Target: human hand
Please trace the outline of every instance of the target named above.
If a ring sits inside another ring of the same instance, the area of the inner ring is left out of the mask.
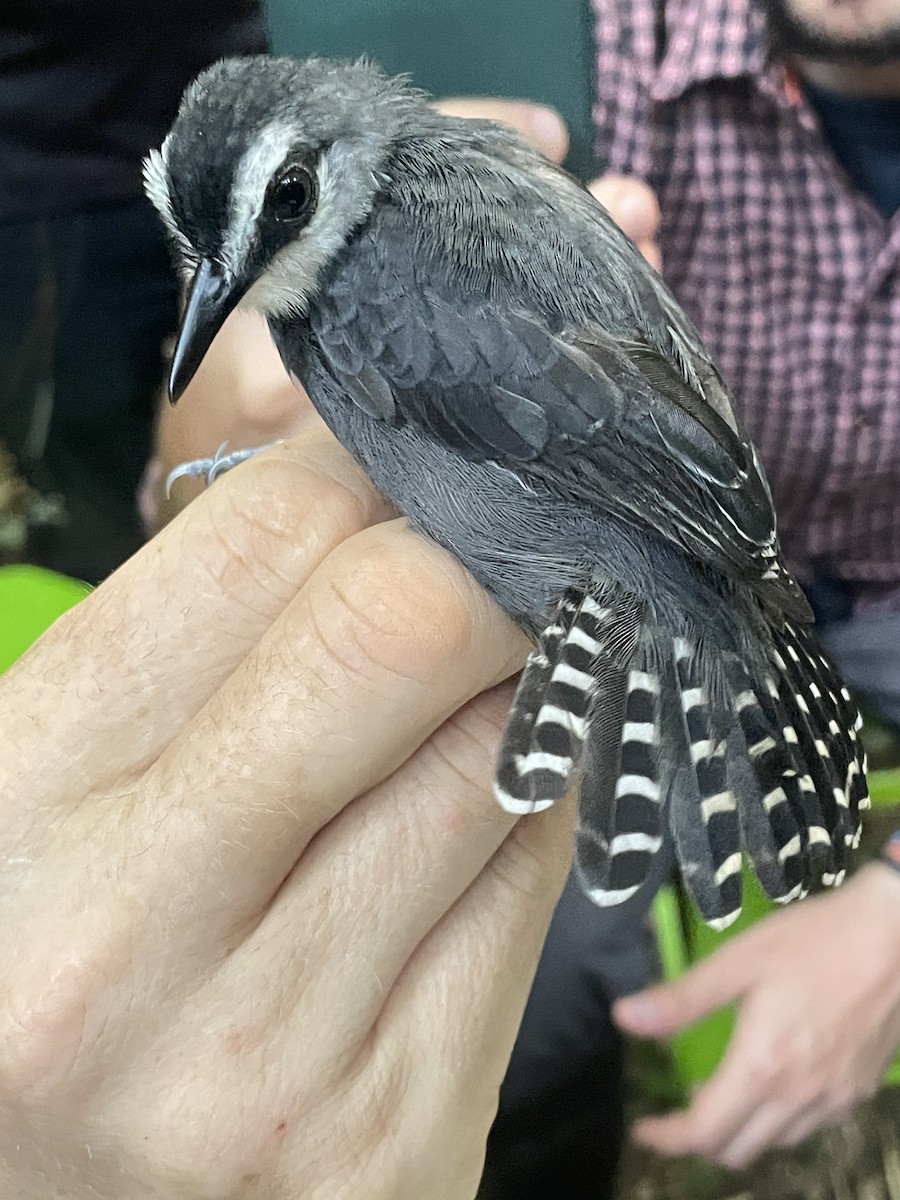
[[[736,1029],[725,1056],[714,1076],[696,1090],[689,1107],[683,1112],[639,1121],[632,1132],[638,1141],[665,1155],[698,1154],[734,1169],[743,1169],[768,1147],[797,1145],[819,1128],[841,1121],[860,1100],[874,1093],[890,1059],[900,1043],[900,876],[880,864],[871,864],[836,892],[800,903],[773,915],[726,945],[675,982],[626,998],[615,1005],[614,1018],[626,1034],[666,1038],[734,1000],[740,1005]]]
[[[662,268],[662,256],[656,239],[660,227],[661,215],[655,194],[644,182],[632,177],[609,174],[592,181],[588,186],[594,197],[602,203],[619,226],[635,243],[648,262],[658,271]]]
[[[238,1200],[328,1200],[357,1194],[371,1200],[467,1200],[476,1190],[488,1128],[548,922],[571,856],[571,805],[516,822],[491,797],[492,762],[511,693],[500,684],[521,661],[523,639],[452,557],[395,520],[353,463],[316,420],[301,435],[230,473],[50,631],[0,681],[0,882],[0,1195],[18,1200]]]

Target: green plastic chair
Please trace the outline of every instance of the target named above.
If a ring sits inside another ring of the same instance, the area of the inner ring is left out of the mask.
[[[41,568],[25,565],[0,566],[0,672],[4,671],[63,613],[80,601],[90,590],[88,585]]]
[[[741,916],[728,930],[718,934],[703,923],[693,905],[673,887],[664,888],[655,900],[654,917],[664,976],[668,979],[676,979],[693,965],[716,950],[729,938],[737,935],[778,908],[765,895],[752,872],[744,868],[744,901]],[[734,1006],[728,1006],[674,1037],[671,1046],[677,1080],[685,1095],[689,1096],[693,1087],[711,1076],[722,1058],[733,1031],[736,1015]],[[872,772],[869,781],[873,807],[900,805],[900,770]],[[886,1074],[885,1083],[900,1085],[900,1055]]]

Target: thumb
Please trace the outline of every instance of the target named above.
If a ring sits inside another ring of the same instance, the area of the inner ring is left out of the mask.
[[[496,98],[458,97],[438,100],[434,107],[445,115],[492,120],[512,127],[551,161],[559,164],[565,159],[569,145],[568,131],[563,120],[555,110],[547,106],[528,101]]]
[[[737,938],[695,966],[674,982],[651,988],[619,1000],[613,1007],[613,1018],[622,1031],[636,1036],[665,1037],[691,1025],[707,1015],[740,997],[749,986],[750,978],[747,963],[753,959],[748,955],[745,938]]]

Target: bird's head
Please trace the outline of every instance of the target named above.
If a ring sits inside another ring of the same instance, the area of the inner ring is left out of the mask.
[[[425,106],[421,94],[369,63],[261,57],[223,60],[203,72],[186,91],[175,122],[160,151],[152,151],[145,164],[145,187],[179,252],[189,289],[170,378],[170,395],[174,403],[186,388],[227,315],[239,304],[272,318],[306,310],[322,270],[371,212],[391,145],[416,110]]]

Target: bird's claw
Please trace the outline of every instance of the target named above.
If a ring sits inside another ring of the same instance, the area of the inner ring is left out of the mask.
[[[279,443],[277,442],[255,447],[234,451],[227,455],[223,453],[229,443],[223,442],[212,457],[194,460],[180,464],[169,473],[166,482],[166,497],[170,496],[173,484],[179,479],[185,477],[205,477],[207,486],[211,485],[219,476],[241,463]]]

